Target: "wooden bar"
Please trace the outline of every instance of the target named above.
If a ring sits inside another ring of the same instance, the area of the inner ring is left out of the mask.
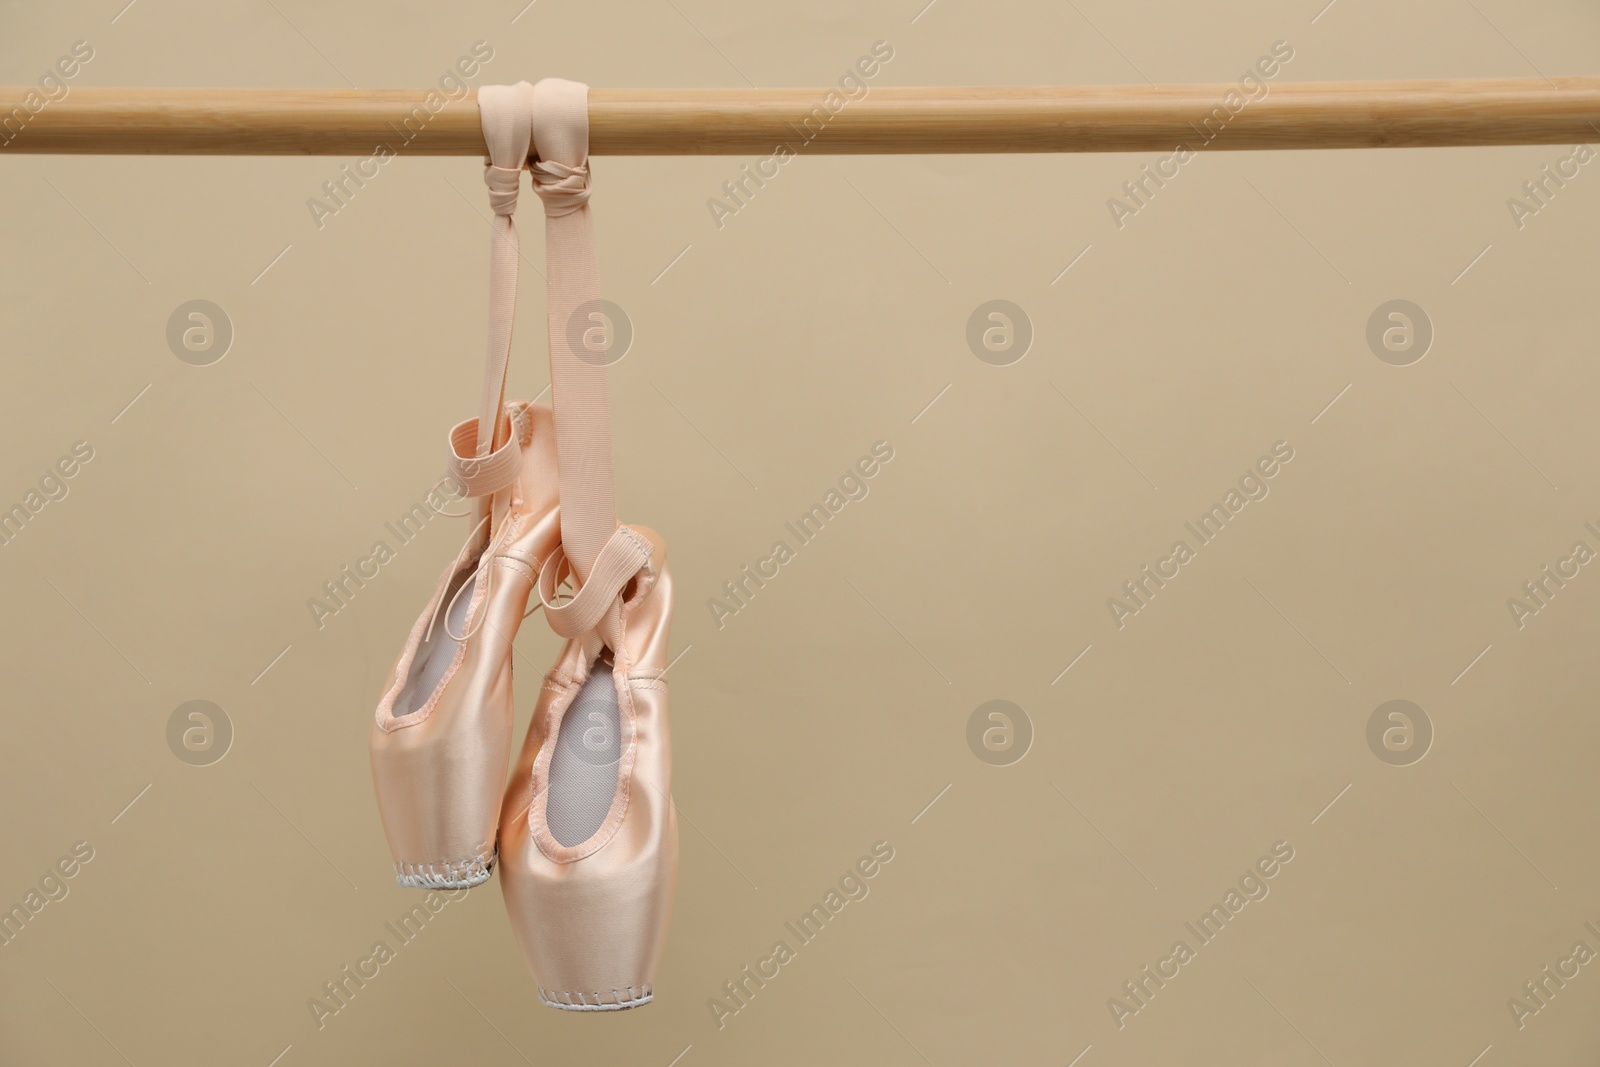
[[[785,144],[793,152],[834,154],[1172,151],[1180,142],[1196,150],[1375,148],[1577,143],[1600,137],[1600,76],[1334,83],[1268,83],[1248,100],[1239,85],[874,88],[854,101],[830,89],[591,89],[591,153],[598,155],[766,155]],[[436,90],[73,88],[64,99],[46,102],[37,89],[0,86],[0,153],[366,156],[385,146],[396,154],[481,156],[484,152],[474,94],[449,100]]]

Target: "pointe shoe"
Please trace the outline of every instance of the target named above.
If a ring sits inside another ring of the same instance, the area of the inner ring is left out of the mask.
[[[567,1010],[604,1011],[636,1007],[652,1000],[654,973],[664,944],[677,866],[678,832],[672,801],[665,672],[673,597],[664,548],[656,533],[643,527],[618,527],[616,542],[631,541],[642,565],[621,590],[620,614],[613,608],[595,628],[582,628],[583,620],[561,620],[547,601],[561,559],[546,561],[539,593],[558,633],[574,631],[545,682],[502,808],[500,882],[512,927],[545,1004]]]
[[[553,414],[549,406],[503,401],[515,314],[520,246],[513,218],[530,146],[533,87],[521,81],[513,86],[483,86],[478,95],[488,157],[484,173],[491,209],[488,347],[478,418],[459,423],[450,434],[450,471],[460,495],[474,498],[475,525],[460,554],[441,579],[428,606],[413,627],[375,714],[369,751],[379,810],[402,887],[467,888],[486,881],[494,867],[501,795],[509,758],[513,722],[511,646],[539,571],[560,543],[558,471]]]
[[[616,522],[605,350],[590,347],[602,318],[589,189],[587,85],[545,78],[531,88],[531,133],[538,160],[529,167],[545,212],[547,312],[558,465],[561,544],[538,570],[536,589],[550,626],[567,642],[542,688],[519,761],[500,810],[500,881],[511,924],[544,1004],[568,1010],[611,1011],[647,1004],[654,996],[654,973],[664,945],[677,865],[678,831],[672,799],[665,674],[673,596],[662,543],[654,532]],[[565,575],[573,592],[560,603],[551,601]]]
[[[495,840],[513,730],[512,645],[540,569],[560,544],[553,414],[548,406],[516,402],[506,405],[507,444],[486,460],[461,468],[467,496],[484,487],[484,476],[497,481],[521,458],[510,484],[489,499],[505,502],[490,535],[488,514],[478,523],[454,563],[444,572],[428,605],[414,624],[376,713],[369,746],[378,805],[400,886],[427,888],[466,888],[487,881],[496,860]],[[458,425],[451,437],[458,457],[476,433],[476,419]]]

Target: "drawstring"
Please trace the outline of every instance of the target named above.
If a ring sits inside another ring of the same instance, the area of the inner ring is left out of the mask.
[[[447,635],[458,643],[463,642],[475,635],[488,615],[487,603],[492,592],[494,568],[487,565],[492,557],[485,551],[475,572],[473,580],[462,584],[451,598],[449,607],[445,613],[444,629]],[[459,636],[450,631],[449,616],[462,592],[477,583],[478,573],[488,569],[484,597],[484,610],[478,614],[477,619],[466,633]]]
[[[557,606],[572,600],[573,593],[562,594],[560,590],[568,588],[571,575],[570,564],[562,554],[555,580],[555,586],[551,594],[551,599],[557,601]],[[536,581],[534,595],[530,598],[534,603],[527,609],[522,617],[525,620],[543,608],[548,609],[551,605],[540,592]],[[548,558],[544,564],[536,570],[536,574],[543,574],[543,567],[551,563]]]
[[[449,631],[448,613],[452,611],[457,600],[463,590],[476,584],[479,573],[491,558],[490,546],[486,545],[480,554],[478,563],[473,569],[472,578],[463,582],[449,600],[448,606],[445,611],[446,617],[445,630],[454,640],[463,641],[472,634],[458,638]],[[423,641],[424,645],[431,640],[432,633],[439,616],[440,608],[445,606],[442,598],[435,604]],[[481,517],[469,533],[468,548],[477,541],[477,531],[482,528],[488,520],[490,516]],[[462,557],[467,553],[465,548],[457,558],[457,564],[452,573],[459,573]],[[474,626],[472,633],[476,632],[477,626]],[[492,569],[490,580],[492,585]]]

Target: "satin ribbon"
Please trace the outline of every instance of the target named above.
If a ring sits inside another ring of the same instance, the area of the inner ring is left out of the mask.
[[[576,592],[562,606],[550,603],[556,582],[542,576],[540,597],[552,627],[565,637],[598,635],[609,644],[621,639],[620,592],[649,557],[643,541],[617,524],[612,461],[610,411],[605,365],[581,344],[585,330],[572,328],[574,321],[600,306],[600,285],[590,205],[588,87],[582,83],[553,78],[540,80],[533,88],[534,112],[532,135],[538,158],[529,169],[545,210],[550,365],[558,466],[562,554]],[[558,575],[547,563],[544,575]],[[586,649],[594,648],[593,638],[584,640]]]
[[[539,576],[539,596],[551,625],[561,636],[582,638],[587,655],[620,638],[621,591],[650,557],[647,543],[617,522],[606,368],[582,343],[587,331],[571,326],[600,306],[600,287],[590,202],[587,85],[561,79],[543,79],[535,85],[485,86],[478,90],[480,117],[489,157],[484,176],[492,210],[488,349],[479,416],[452,429],[450,473],[465,494],[476,498],[478,523],[490,516],[489,541],[507,502],[504,492],[516,479],[521,467],[520,430],[502,417],[518,282],[519,239],[514,222],[521,170],[526,163],[545,211],[548,340],[557,456],[562,543],[558,560],[547,561]],[[572,596],[558,604],[553,599],[564,577],[574,589]],[[538,159],[528,165],[530,146]]]
[[[521,245],[513,217],[517,206],[521,173],[528,161],[534,106],[534,88],[525,81],[507,86],[484,86],[477,92],[480,120],[489,156],[484,174],[493,217],[490,235],[490,285],[488,347],[478,419],[458,425],[451,433],[451,473],[466,494],[479,498],[476,508],[480,523],[486,513],[497,521],[508,505],[503,491],[515,481],[521,467],[521,452],[508,421],[501,418],[515,315]],[[469,440],[476,444],[471,456],[462,455]]]

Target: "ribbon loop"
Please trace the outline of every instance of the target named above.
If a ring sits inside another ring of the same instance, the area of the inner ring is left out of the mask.
[[[480,435],[477,419],[466,420],[456,425],[450,433],[450,457],[447,464],[448,476],[461,496],[472,497],[490,496],[512,485],[518,477],[522,468],[523,410],[507,405],[512,418],[512,433],[504,443],[486,456],[478,456],[475,446]]]
[[[588,163],[570,166],[554,160],[539,160],[530,166],[535,190],[542,200],[547,218],[559,218],[577,211],[587,203],[590,195]]]
[[[495,215],[505,217],[513,215],[517,205],[520,188],[521,168],[502,167],[491,163],[485,167],[484,180],[489,190],[489,199],[491,208]]]

